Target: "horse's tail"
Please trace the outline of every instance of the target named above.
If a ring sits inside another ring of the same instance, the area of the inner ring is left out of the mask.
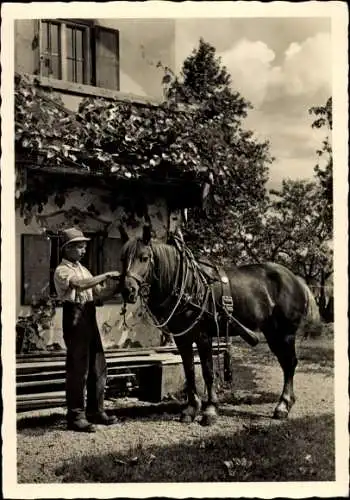
[[[306,322],[315,323],[320,321],[320,314],[319,309],[314,296],[308,285],[306,283],[302,278],[298,276],[298,278],[302,285],[304,290],[306,299],[305,308],[305,314],[304,319]]]

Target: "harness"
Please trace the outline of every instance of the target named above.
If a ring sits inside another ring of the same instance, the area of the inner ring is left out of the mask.
[[[180,261],[177,272],[173,294],[164,301],[159,307],[164,307],[168,301],[175,300],[175,305],[171,308],[171,312],[163,322],[159,324],[147,306],[148,311],[153,320],[155,326],[161,329],[166,327],[174,316],[179,313],[186,307],[199,312],[190,326],[181,332],[170,332],[175,337],[179,337],[188,333],[205,316],[211,317],[215,322],[217,337],[221,337],[219,322],[224,325],[227,345],[228,342],[231,324],[235,326],[234,331],[252,346],[256,346],[259,340],[256,334],[241,323],[233,316],[234,306],[229,279],[224,269],[203,261],[197,261],[194,257],[191,251],[185,244],[183,240],[173,235],[172,243],[178,250],[180,257]],[[193,302],[192,294],[186,293],[186,283],[190,267],[197,286],[204,293],[195,295]],[[147,285],[143,281],[141,277],[135,274],[126,273],[130,275],[137,281],[143,290],[141,298],[148,295]],[[221,283],[221,296],[219,302],[215,296],[214,286]]]

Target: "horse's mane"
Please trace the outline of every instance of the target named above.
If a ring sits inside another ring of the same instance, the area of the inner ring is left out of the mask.
[[[159,290],[170,290],[174,285],[174,276],[178,259],[177,256],[177,250],[173,246],[160,242],[152,242],[151,246],[154,257],[154,263],[153,276],[158,282]],[[140,238],[132,238],[126,242],[123,248],[121,258],[127,266],[128,264],[133,262],[139,250],[144,244]]]
[[[132,238],[127,241],[122,248],[121,257],[122,262],[128,265],[134,261],[139,245],[141,242],[141,240],[137,238]]]
[[[171,289],[174,285],[174,276],[176,272],[176,268],[178,261],[177,250],[173,246],[160,242],[152,243],[152,247],[155,259],[155,265],[156,267],[154,271],[156,279],[159,281],[159,288],[162,290],[167,290]]]

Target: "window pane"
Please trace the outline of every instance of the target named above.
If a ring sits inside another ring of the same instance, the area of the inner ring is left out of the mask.
[[[62,78],[61,77],[60,64],[60,58],[56,56],[50,56],[46,54],[44,57],[41,72],[42,76],[51,77],[58,79]]]
[[[76,31],[76,57],[79,61],[80,58],[81,60],[84,58],[83,49],[83,31],[78,29]]]
[[[41,66],[41,75],[48,77],[53,77],[59,79],[61,78],[61,58],[60,35],[60,24],[44,21],[42,23],[42,46],[43,52],[42,54],[43,58]]]
[[[60,58],[56,56],[51,56],[50,65],[50,76],[52,76],[54,78],[59,79],[61,78],[60,65]]]
[[[67,36],[66,40],[67,46],[67,77],[68,81],[80,83],[85,83],[84,74],[84,66],[86,58],[86,54],[84,52],[84,43],[85,30],[72,26],[67,26]]]
[[[60,25],[50,22],[42,21],[42,45],[44,52],[52,53],[57,55],[60,51]]]
[[[77,61],[76,66],[76,82],[79,83],[84,83],[84,77],[83,66],[83,62],[81,61]]]
[[[49,23],[45,22],[42,22],[42,44],[44,52],[47,52],[49,47],[49,35],[50,31]]]
[[[71,27],[67,26],[66,30],[66,34],[67,56],[68,58],[72,58],[74,57],[73,42],[73,30]]]
[[[41,66],[41,75],[45,77],[48,77],[50,73],[50,60],[45,55],[45,57]]]
[[[73,82],[74,82],[75,73],[74,68],[74,62],[72,59],[68,59],[67,62],[67,80]]]
[[[51,23],[51,43],[50,45],[52,54],[58,54],[59,52],[59,26],[56,24]]]

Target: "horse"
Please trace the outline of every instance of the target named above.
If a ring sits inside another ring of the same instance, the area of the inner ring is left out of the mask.
[[[125,303],[135,304],[139,297],[146,305],[158,328],[167,328],[172,334],[182,360],[186,380],[187,402],[181,414],[181,421],[190,423],[202,412],[202,425],[210,425],[216,421],[218,401],[214,380],[213,353],[212,340],[222,327],[225,315],[220,303],[222,295],[222,284],[218,274],[210,280],[209,264],[200,263],[185,246],[165,243],[152,239],[150,226],[144,225],[142,237],[129,239],[125,231],[120,228],[123,242],[121,253],[122,268],[120,290]],[[286,419],[295,401],[293,380],[297,362],[295,343],[297,330],[305,319],[318,320],[318,308],[312,293],[305,282],[285,267],[276,263],[265,263],[226,267],[224,272],[231,293],[234,313],[228,316],[229,337],[244,332],[262,332],[271,350],[277,358],[282,369],[284,377],[283,389],[274,411],[273,418]],[[207,393],[207,402],[204,408],[196,390],[193,348],[194,342],[197,346]]]

